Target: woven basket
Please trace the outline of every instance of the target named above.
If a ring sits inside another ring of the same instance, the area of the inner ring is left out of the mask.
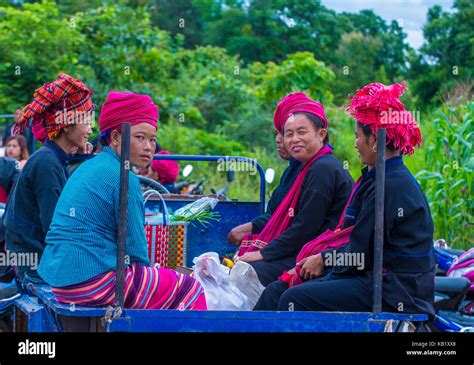
[[[171,222],[169,216],[166,204],[160,193],[155,190],[149,190],[144,193],[145,203],[152,196],[158,196],[160,199],[160,205],[163,216],[163,222],[154,221],[149,217],[145,217],[145,225],[144,225],[148,247],[148,255],[152,266],[160,265],[159,267],[171,269],[175,270],[177,266],[185,266],[187,259],[187,230],[189,222],[179,221]]]

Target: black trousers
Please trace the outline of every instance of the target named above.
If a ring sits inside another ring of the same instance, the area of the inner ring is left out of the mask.
[[[44,249],[41,242],[22,236],[10,231],[6,231],[5,237],[6,239],[6,250],[18,254],[36,255],[37,261],[34,266],[38,266]],[[37,272],[36,267],[31,266],[22,266],[18,265],[13,268],[16,276],[19,282],[22,283],[26,276],[32,282],[40,284],[45,284]]]
[[[278,277],[286,271],[291,269],[296,266],[296,257],[289,257],[281,259],[269,261],[260,260],[262,261],[251,262],[250,264],[255,270],[260,281],[263,286],[267,286],[278,279]]]
[[[323,278],[307,281],[299,285],[289,288],[287,284],[280,281],[276,281],[267,286],[253,310],[303,311],[338,311],[369,312],[372,308],[372,291],[361,278],[355,277],[345,279],[327,280]]]

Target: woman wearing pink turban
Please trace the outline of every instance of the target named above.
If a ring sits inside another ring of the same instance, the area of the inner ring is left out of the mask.
[[[265,213],[256,217],[251,221],[232,228],[227,237],[228,241],[239,246],[246,235],[260,233],[282,201],[292,186],[298,174],[301,169],[302,165],[299,161],[293,158],[284,145],[282,133],[275,128],[274,131],[275,135],[276,151],[281,159],[288,162],[288,166],[283,173],[280,179],[280,183],[272,193],[267,203]]]
[[[111,91],[102,108],[99,124],[104,147],[100,154],[80,166],[66,185],[57,205],[49,232],[46,238],[47,246],[38,270],[42,278],[52,286],[52,290],[59,302],[96,306],[113,305],[115,298],[115,278],[119,205],[121,134],[121,123],[131,122],[131,164],[141,169],[146,168],[151,162],[155,150],[158,115],[158,108],[149,96],[123,92]],[[206,309],[206,303],[202,287],[195,279],[172,270],[150,266],[144,227],[144,203],[138,177],[130,170],[126,248],[125,307],[145,309]]]
[[[403,92],[404,85],[396,84],[388,86],[375,82],[360,89],[350,101],[347,111],[355,120],[355,147],[362,163],[366,165],[352,192],[335,230],[326,232],[306,244],[297,257],[298,264],[265,289],[255,308],[256,310],[303,311],[344,311],[369,312],[372,307],[374,227],[375,217],[375,187],[376,133],[378,128],[386,128],[387,138],[385,172],[385,202],[383,266],[383,311],[393,312],[433,314],[435,259],[433,251],[433,225],[428,203],[419,185],[404,164],[402,158],[403,154],[412,154],[422,141],[418,125],[399,99]]]
[[[175,188],[175,182],[179,174],[179,165],[176,161],[170,160],[154,160],[151,164],[148,169],[148,177],[153,179],[157,181],[166,188],[169,192],[174,193],[178,193]],[[159,154],[166,155],[170,155],[170,151],[162,150],[157,153]]]
[[[308,97],[303,93],[299,92],[285,96],[277,106],[274,117],[275,128],[283,134],[284,143],[291,156],[303,165],[292,186],[260,233],[244,236],[236,259],[250,263],[256,271],[261,283],[265,286],[277,279],[283,272],[296,265],[296,256],[304,244],[328,229],[334,228],[352,189],[353,181],[348,172],[339,160],[332,156],[333,149],[328,143],[327,129],[328,122],[322,105]]]

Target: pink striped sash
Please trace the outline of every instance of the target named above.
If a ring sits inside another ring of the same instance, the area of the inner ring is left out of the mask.
[[[339,222],[334,231],[328,229],[323,233],[313,240],[305,244],[298,255],[296,261],[298,263],[304,259],[322,252],[330,248],[337,248],[349,242],[351,233],[354,227],[352,226],[342,229],[341,228],[344,222],[346,215],[346,210],[349,206],[356,192],[360,185],[361,177],[359,177],[353,188],[349,199],[345,206],[340,218]],[[300,278],[301,265],[297,265],[295,268],[296,273],[292,274],[288,272],[284,272],[278,279],[286,283],[291,287],[303,283],[301,276]]]
[[[263,248],[274,239],[278,238],[290,225],[293,219],[295,210],[299,197],[304,179],[309,169],[314,162],[321,157],[327,154],[331,154],[333,150],[330,146],[326,145],[308,161],[299,173],[295,181],[283,200],[271,217],[261,232],[262,233],[256,234],[246,235],[243,239],[237,256],[241,256],[247,252],[258,251]]]
[[[198,281],[191,277],[169,269],[141,266],[133,263],[132,266],[126,269],[125,278],[125,308],[138,309],[167,309],[190,310],[207,310],[204,292]],[[52,287],[53,292],[59,302],[88,306],[104,306],[113,305],[115,301],[115,272],[111,271],[97,276],[82,283],[65,287]]]

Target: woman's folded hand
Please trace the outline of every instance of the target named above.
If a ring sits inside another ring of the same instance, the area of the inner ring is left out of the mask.
[[[301,278],[305,280],[309,280],[321,277],[324,271],[324,264],[323,259],[321,253],[313,256],[308,257],[302,260],[296,264],[302,266],[300,273]]]
[[[240,244],[244,236],[252,233],[252,223],[250,222],[238,226],[233,228],[229,233],[227,238],[229,242],[237,245],[241,245]]]

